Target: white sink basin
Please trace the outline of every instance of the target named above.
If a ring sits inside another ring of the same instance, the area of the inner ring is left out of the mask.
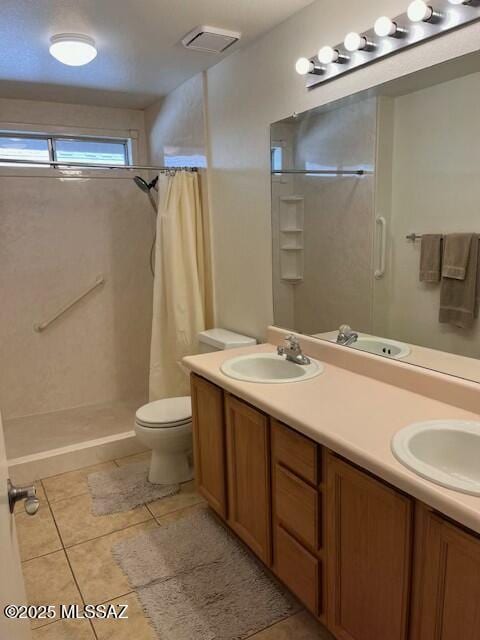
[[[300,365],[290,361],[286,360],[284,356],[280,356],[275,353],[259,353],[235,357],[225,361],[221,367],[221,371],[229,377],[239,380],[260,383],[279,383],[298,382],[310,379],[320,374],[324,368],[322,364],[314,360],[308,365]]]
[[[445,487],[461,492],[478,496],[480,495],[480,422],[474,422],[451,420],[438,420],[413,424],[399,431],[392,439],[392,451],[399,461],[419,475]]]
[[[405,344],[392,340],[381,338],[364,336],[360,336],[351,346],[353,348],[368,352],[373,354],[385,356],[395,359],[400,359],[410,355],[410,348]]]

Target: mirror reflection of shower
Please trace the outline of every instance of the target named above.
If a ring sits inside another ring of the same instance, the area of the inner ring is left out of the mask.
[[[148,182],[143,178],[139,176],[135,176],[134,179],[135,184],[145,193],[147,194],[150,202],[154,211],[155,215],[157,214],[157,203],[152,193],[152,189],[154,189],[158,182],[159,178],[157,175],[152,181]],[[156,240],[156,225],[153,239],[150,251],[150,269],[153,277],[155,275],[155,267],[154,260]]]

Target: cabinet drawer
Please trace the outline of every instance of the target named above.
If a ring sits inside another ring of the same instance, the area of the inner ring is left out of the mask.
[[[309,482],[316,485],[319,481],[318,464],[318,445],[314,442],[305,437],[275,420],[272,419],[272,450],[274,459],[282,464]]]
[[[277,576],[299,599],[311,612],[317,615],[319,611],[319,561],[306,550],[280,526],[276,526],[276,532],[275,565]]]
[[[319,545],[318,524],[318,506],[319,498],[317,490],[311,487],[284,467],[277,463],[274,468],[275,476],[275,493],[274,497],[276,517],[287,530],[315,551]]]

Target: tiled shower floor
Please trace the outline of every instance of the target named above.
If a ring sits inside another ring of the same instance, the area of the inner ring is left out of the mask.
[[[91,500],[86,481],[87,475],[93,471],[110,469],[146,458],[148,454],[141,454],[55,476],[36,482],[41,505],[36,517],[27,516],[19,504],[15,516],[29,604],[92,603],[115,603],[128,604],[128,620],[82,621],[41,621],[33,626],[33,640],[158,640],[125,576],[113,559],[111,553],[111,546],[118,541],[159,526],[182,515],[187,510],[205,508],[205,502],[194,492],[193,483],[183,484],[180,494],[138,507],[128,512],[94,517],[91,513]],[[253,636],[257,640],[326,640],[331,637],[307,612],[301,612]]]
[[[4,428],[7,456],[9,460],[67,446],[76,445],[86,441],[126,432],[133,430],[135,412],[146,400],[139,400],[138,402],[94,405],[23,417],[4,420]]]

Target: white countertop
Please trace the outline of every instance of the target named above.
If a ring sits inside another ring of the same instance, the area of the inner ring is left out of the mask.
[[[443,402],[347,369],[325,361],[325,371],[317,377],[307,381],[281,384],[266,384],[238,381],[224,375],[219,369],[222,363],[238,354],[275,351],[275,344],[264,344],[258,346],[186,357],[183,361],[188,368],[337,453],[462,524],[480,533],[480,498],[453,491],[434,484],[418,476],[399,463],[391,452],[390,444],[393,433],[414,422],[437,419],[455,419],[480,421],[480,415]],[[316,358],[315,345],[308,346],[310,339],[305,338],[304,351]],[[479,386],[479,407],[480,411],[480,390]]]

